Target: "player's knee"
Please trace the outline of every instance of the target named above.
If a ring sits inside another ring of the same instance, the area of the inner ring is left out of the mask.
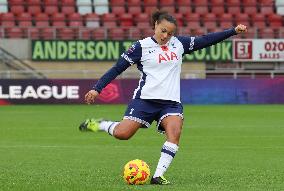
[[[132,136],[133,135],[126,131],[118,131],[120,130],[116,131],[115,130],[114,135],[115,137],[120,140],[127,140],[131,138]]]

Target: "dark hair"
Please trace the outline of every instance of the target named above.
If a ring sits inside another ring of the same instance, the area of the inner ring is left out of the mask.
[[[155,26],[156,21],[158,24],[163,20],[165,19],[166,20],[169,22],[173,23],[177,28],[177,22],[175,18],[166,11],[157,10],[152,13],[151,21],[151,25],[154,30]]]

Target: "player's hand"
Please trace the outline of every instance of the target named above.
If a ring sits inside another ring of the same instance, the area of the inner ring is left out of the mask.
[[[96,98],[99,94],[96,90],[91,90],[85,94],[85,101],[87,104],[91,104],[94,103]]]
[[[236,28],[235,26],[235,30],[237,34],[247,32],[248,31],[246,26],[241,24],[239,24]]]

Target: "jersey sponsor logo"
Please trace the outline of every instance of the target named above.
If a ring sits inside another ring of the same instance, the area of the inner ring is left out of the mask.
[[[131,110],[129,114],[131,114],[129,115],[133,114],[134,108],[131,108]]]
[[[167,53],[169,52],[166,52],[162,54],[159,54],[159,63],[161,63],[163,61],[168,62],[166,61],[178,60],[177,56],[174,52],[170,52],[170,54]]]

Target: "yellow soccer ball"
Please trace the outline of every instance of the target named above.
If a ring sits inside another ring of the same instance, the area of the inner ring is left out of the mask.
[[[123,177],[126,183],[132,185],[141,185],[145,184],[148,180],[150,176],[150,169],[146,162],[143,162],[145,161],[139,159],[135,159],[128,162],[124,167],[123,173]]]

